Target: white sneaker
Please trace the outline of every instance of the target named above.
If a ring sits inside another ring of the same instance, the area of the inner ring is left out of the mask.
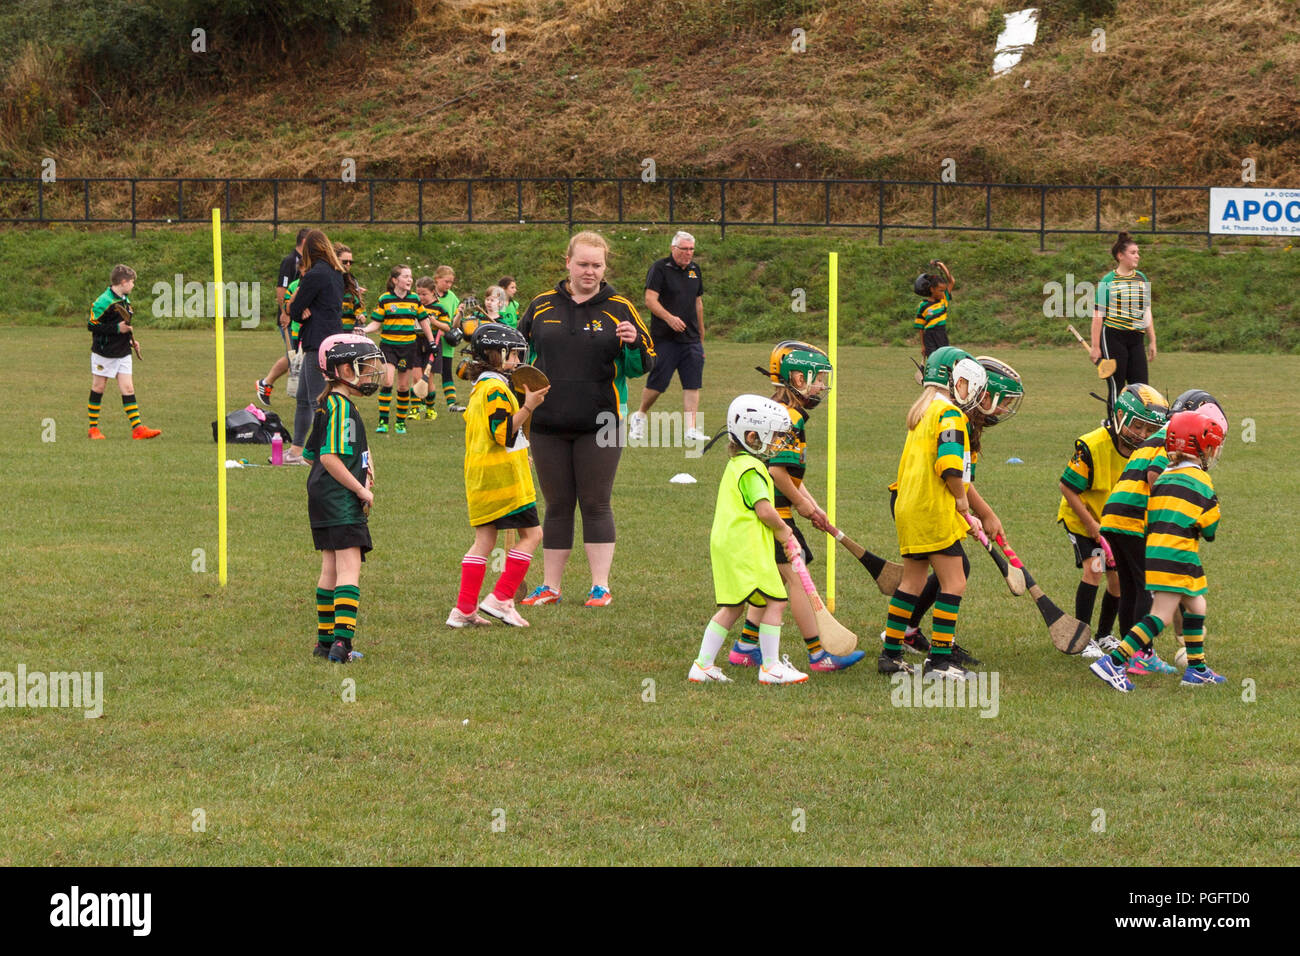
[[[1082,652],[1080,656],[1084,659],[1096,659],[1102,657],[1105,652],[1100,647],[1096,639],[1090,639],[1088,644]]]
[[[648,423],[648,416],[638,410],[630,415],[628,425],[628,437],[630,441],[643,442],[646,438]]]
[[[519,627],[530,627],[529,623],[519,615],[512,600],[500,601],[490,592],[479,605],[479,609],[488,615],[509,625]]]
[[[476,613],[468,615],[464,614],[457,608],[453,607],[446,622],[447,626],[455,628],[460,628],[480,626],[490,626],[490,621]]]
[[[1120,646],[1120,640],[1108,634],[1097,639],[1097,643],[1103,654],[1109,654]]]
[[[693,428],[686,431],[684,437],[686,441],[700,443],[705,443],[709,441],[711,437],[697,428]]]
[[[688,674],[688,681],[696,683],[718,682],[723,683],[734,682],[715,664],[703,669],[698,662],[694,661]]]
[[[768,685],[801,683],[808,681],[808,675],[796,669],[790,661],[788,655],[783,655],[782,659],[774,664],[770,668],[766,666],[760,667],[759,678],[759,683]]]

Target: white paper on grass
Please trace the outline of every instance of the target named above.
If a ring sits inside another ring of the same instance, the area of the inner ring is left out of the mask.
[[[670,483],[683,484],[690,484],[697,483],[697,481],[694,477],[687,473],[679,473],[670,478]]]
[[[1036,40],[1039,10],[1035,8],[1027,8],[1004,16],[1004,30],[997,39],[993,69],[994,76],[1004,75],[1020,62],[1023,55]]]

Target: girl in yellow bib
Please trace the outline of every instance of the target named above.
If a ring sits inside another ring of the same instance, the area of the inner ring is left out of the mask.
[[[473,393],[465,412],[465,444],[464,477],[470,523],[475,532],[474,544],[462,560],[459,597],[446,623],[456,628],[490,623],[476,612],[480,611],[511,626],[529,626],[514,607],[513,597],[526,573],[541,536],[535,489],[528,460],[528,443],[523,429],[534,409],[542,403],[550,386],[535,391],[525,389],[522,408],[509,382],[509,372],[521,364],[529,346],[518,331],[497,323],[484,323],[474,334],[470,343],[471,361],[466,368],[467,377],[474,381]],[[520,540],[507,554],[504,568],[490,594],[478,602],[488,559],[496,544],[499,531],[517,529]]]
[[[741,619],[748,605],[762,610],[758,634],[762,657],[758,681],[763,684],[803,683],[809,676],[790,665],[788,656],[779,659],[780,626],[789,595],[775,560],[774,542],[779,542],[789,556],[802,550],[790,526],[779,515],[774,504],[776,496],[774,484],[765,462],[780,448],[794,441],[789,413],[779,402],[747,393],[736,398],[729,407],[726,433],[730,439],[731,456],[720,485],[710,539],[710,555],[718,610],[707,625],[697,657],[687,676],[692,683],[732,682],[714,662],[733,625]]]
[[[943,362],[944,350],[936,350],[927,362],[923,380],[924,389],[906,417],[909,430],[897,472],[898,496],[895,505],[895,523],[904,569],[901,583],[890,600],[883,656],[898,664],[897,671],[910,670],[902,661],[904,633],[931,567],[941,586],[934,607],[930,650],[923,671],[951,680],[965,680],[967,672],[951,661],[960,602],[966,586],[961,541],[970,526],[980,528],[980,519],[972,514],[968,495],[971,462],[968,413],[978,406],[986,388],[987,372],[972,356],[964,352]]]

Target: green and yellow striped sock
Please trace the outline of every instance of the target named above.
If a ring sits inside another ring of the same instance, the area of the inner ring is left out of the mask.
[[[392,387],[380,387],[378,394],[378,404],[380,423],[388,423],[393,391]]]
[[[810,658],[822,653],[823,649],[820,643],[819,635],[815,635],[811,637],[804,637],[804,641],[806,646],[806,650]]]
[[[885,652],[892,657],[899,657],[902,653],[905,632],[917,602],[917,595],[902,592],[901,588],[892,595],[889,603],[884,646]]]
[[[318,619],[318,642],[327,645],[333,642],[335,610],[335,589],[326,589],[318,587],[316,591],[316,604]]]
[[[955,633],[962,596],[950,593],[939,593],[933,608],[932,619],[931,648],[929,653],[933,656],[950,655],[955,641]]]
[[[1205,616],[1190,614],[1184,611],[1183,618],[1183,634],[1186,650],[1188,666],[1200,670],[1206,667],[1203,642],[1204,640]]]
[[[1118,666],[1127,666],[1128,661],[1136,654],[1152,646],[1154,638],[1160,634],[1164,627],[1163,620],[1149,613],[1141,619],[1125,636],[1117,648],[1111,652],[1111,658]]]
[[[102,404],[103,393],[91,390],[87,405],[89,424],[89,428],[97,428],[99,424],[99,420]]]
[[[448,409],[455,406],[457,397],[454,384],[449,381],[444,380],[442,388],[443,393]]]
[[[398,390],[397,394],[396,409],[396,421],[399,423],[404,423],[407,417],[410,405],[410,392]]]
[[[334,591],[334,639],[344,641],[349,648],[355,633],[359,606],[360,585],[337,585]]]
[[[124,410],[129,420],[130,426],[133,429],[141,425],[141,421],[137,402],[134,394],[121,396]]]
[[[740,638],[737,643],[738,647],[743,650],[751,650],[759,644],[759,623],[750,621],[746,619],[743,624]]]

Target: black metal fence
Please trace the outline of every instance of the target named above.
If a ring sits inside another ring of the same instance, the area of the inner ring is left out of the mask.
[[[309,225],[414,225],[422,236],[425,226],[537,224],[576,226],[597,225],[714,226],[722,231],[746,227],[835,228],[873,232],[881,245],[887,232],[932,230],[1037,234],[1041,250],[1048,235],[1109,233],[1123,229],[1135,234],[1213,238],[1208,230],[1209,186],[1158,186],[961,183],[896,180],[725,179],[551,178],[364,179],[356,180],[218,178],[0,178],[0,224],[129,224],[134,236],[139,225],[191,224],[210,221],[212,208],[220,207],[225,224]]]

